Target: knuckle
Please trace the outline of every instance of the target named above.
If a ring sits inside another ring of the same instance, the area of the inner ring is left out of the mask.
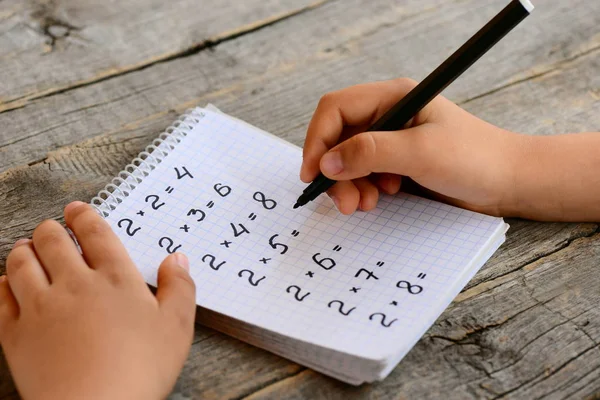
[[[63,228],[59,223],[53,220],[46,220],[40,223],[33,233],[33,240],[34,244],[43,246],[56,244],[60,239]]]
[[[415,134],[410,136],[409,144],[415,160],[419,162],[414,162],[411,167],[414,171],[412,175],[417,176],[422,176],[431,174],[435,169],[438,164],[438,157],[435,155],[439,154],[439,143],[433,139],[430,132],[423,130],[419,135]]]
[[[109,228],[105,221],[89,206],[86,205],[75,208],[71,217],[71,222],[74,229],[80,230],[81,233],[86,234],[101,234],[107,232]]]
[[[367,186],[366,184],[364,190],[366,195],[372,198],[377,198],[379,194],[379,189],[378,191],[377,187],[372,184],[368,184]]]
[[[52,303],[48,301],[48,300],[46,296],[39,292],[32,296],[32,308],[33,312],[37,315],[44,315],[46,310],[47,310],[49,305]]]
[[[84,236],[90,236],[103,235],[107,233],[110,229],[104,220],[98,219],[93,215],[88,214],[89,217],[84,218],[83,215],[79,220],[76,227],[76,234]]]
[[[193,328],[194,321],[195,317],[195,313],[193,311],[190,306],[190,308],[178,308],[173,311],[173,316],[175,319],[177,326],[183,331],[188,331]]]
[[[401,86],[410,90],[417,86],[418,82],[410,78],[406,77],[402,77],[395,80]]]
[[[63,280],[62,284],[66,293],[69,293],[71,296],[76,297],[88,293],[89,289],[88,285],[85,278],[80,274],[76,274],[78,275],[73,275],[68,277]]]
[[[176,280],[176,282],[182,286],[187,286],[191,287],[194,291],[195,293],[195,284],[189,273],[186,272],[182,270],[178,271],[172,275],[172,279]],[[178,267],[176,267],[180,269],[182,268]]]
[[[77,207],[70,211],[69,216],[71,221],[74,221],[78,219],[81,215],[85,214],[89,211],[92,211],[91,207],[85,204]]]
[[[12,250],[7,259],[6,264],[7,274],[10,276],[17,274],[20,270],[26,267],[29,261],[30,261],[26,251],[24,251],[24,246],[20,246],[13,250]]]
[[[354,136],[354,145],[355,157],[359,159],[363,162],[370,160],[376,155],[377,151],[377,147],[376,142],[371,132],[366,132],[359,135]]]
[[[319,102],[318,107],[327,107],[335,103],[337,97],[336,92],[330,92],[325,94],[320,98]]]
[[[103,272],[110,285],[117,287],[119,286],[123,286],[123,284],[127,281],[126,277],[122,271],[121,269],[109,268],[107,270]]]

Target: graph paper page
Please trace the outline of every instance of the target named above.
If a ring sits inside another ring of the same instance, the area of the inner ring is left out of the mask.
[[[204,110],[205,115],[182,141],[106,219],[122,240],[148,283],[155,285],[158,265],[171,251],[183,252],[190,258],[192,276],[196,284],[198,305],[286,336],[366,358],[381,359],[414,342],[445,308],[454,295],[451,289],[466,284],[467,266],[504,225],[502,220],[409,195],[382,196],[376,210],[341,216],[326,195],[295,211],[293,205],[305,186],[298,178],[301,161],[301,149],[220,113]]]

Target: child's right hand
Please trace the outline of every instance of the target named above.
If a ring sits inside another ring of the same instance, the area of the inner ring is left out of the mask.
[[[348,214],[358,209],[369,210],[376,206],[379,192],[394,194],[400,190],[402,176],[407,176],[431,192],[434,197],[461,207],[494,215],[505,215],[515,201],[513,192],[516,167],[526,136],[503,130],[473,116],[445,98],[439,96],[417,114],[404,130],[388,132],[363,132],[416,85],[414,81],[403,79],[359,85],[325,95],[319,103],[308,129],[300,178],[307,183],[313,180],[321,170],[328,178],[340,181],[328,191],[341,213]]]

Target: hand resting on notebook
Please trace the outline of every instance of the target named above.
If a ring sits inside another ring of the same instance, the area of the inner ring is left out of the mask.
[[[600,219],[600,173],[600,159],[597,155],[600,144],[600,135],[596,133],[538,136],[518,134],[494,126],[470,114],[442,96],[436,98],[417,114],[403,132],[363,132],[417,84],[413,80],[401,78],[395,80],[358,85],[325,95],[321,98],[308,129],[303,155],[303,163],[300,176],[305,183],[312,181],[320,171],[329,178],[340,181],[328,191],[341,213],[349,214],[358,209],[369,211],[377,205],[379,192],[394,194],[400,190],[402,177],[407,176],[420,185],[434,198],[463,208],[497,216],[516,216],[530,219],[575,221]]]
[[[47,221],[37,226],[32,239],[18,241],[7,259],[8,280],[4,276],[0,278],[0,341],[18,389],[25,399],[78,399],[82,398],[141,399],[166,398],[175,382],[186,358],[192,341],[195,309],[195,286],[187,270],[187,258],[175,253],[166,258],[160,267],[156,297],[151,293],[124,247],[105,221],[88,205],[76,201],[65,208],[65,220],[76,236],[86,258],[81,256],[67,232],[56,221]]]

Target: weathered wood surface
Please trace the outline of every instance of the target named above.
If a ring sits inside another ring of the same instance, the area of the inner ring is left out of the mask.
[[[0,5],[0,260],[0,272],[4,270],[4,259],[15,239],[27,236],[43,218],[60,218],[63,205],[74,199],[89,200],[101,186],[187,107],[208,102],[297,144],[302,144],[304,130],[320,94],[356,83],[405,75],[420,79],[505,4],[506,0],[408,0],[401,2],[385,0],[199,2],[142,0],[89,5],[84,1],[1,0]],[[200,326],[190,356],[173,394],[173,399],[194,398],[496,398],[586,398],[600,395],[600,277],[600,235],[596,224],[554,224],[514,220],[505,243],[385,382],[355,388],[340,383],[281,358]],[[534,14],[444,93],[473,113],[502,127],[532,134],[600,131],[600,3],[584,0],[539,3]],[[0,357],[0,399],[17,397],[6,367]]]

